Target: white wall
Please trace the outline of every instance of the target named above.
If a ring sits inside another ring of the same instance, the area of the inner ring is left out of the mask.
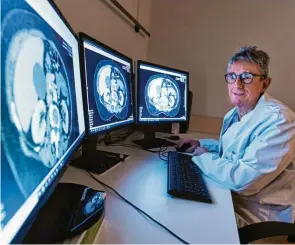
[[[65,17],[69,22],[76,33],[81,31],[106,44],[135,60],[138,59],[145,59],[147,55],[148,43],[149,38],[145,35],[138,34],[134,30],[134,28],[126,18],[122,17],[113,5],[112,6],[108,0],[55,0],[55,2]],[[122,0],[117,1],[126,8],[128,12],[132,14],[137,19],[137,8],[139,5],[138,19],[141,24],[147,29],[149,30],[150,24],[151,4],[151,0]]]
[[[226,71],[227,62],[233,53],[242,45],[255,45],[267,52],[271,56],[270,76],[274,79],[268,92],[288,105],[295,111],[295,0],[152,0],[151,37],[149,41],[148,58],[151,61],[187,70],[190,72],[190,87],[194,94],[192,113],[198,115],[221,117],[231,108],[227,98],[227,90],[223,75]]]

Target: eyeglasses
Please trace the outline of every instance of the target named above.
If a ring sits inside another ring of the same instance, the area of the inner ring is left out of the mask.
[[[235,83],[238,77],[242,83],[249,84],[253,81],[254,77],[259,77],[266,78],[266,76],[264,75],[255,74],[247,72],[245,72],[239,75],[234,73],[229,73],[225,74],[225,79],[227,83],[231,84]]]

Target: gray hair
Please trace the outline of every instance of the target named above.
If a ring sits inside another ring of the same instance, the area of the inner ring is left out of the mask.
[[[248,46],[244,47],[241,47],[238,52],[237,52],[233,55],[229,61],[228,66],[228,70],[232,64],[237,61],[242,60],[248,61],[259,66],[259,70],[263,76],[268,77],[269,72],[269,68],[268,67],[270,58],[268,54],[262,50],[257,50],[257,46]]]

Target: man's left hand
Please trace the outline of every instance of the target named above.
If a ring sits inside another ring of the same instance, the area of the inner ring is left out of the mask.
[[[199,156],[209,151],[205,148],[200,146],[201,147],[196,148],[194,152],[193,153],[194,156]]]

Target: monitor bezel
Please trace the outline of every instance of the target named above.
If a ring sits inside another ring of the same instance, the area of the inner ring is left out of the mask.
[[[133,84],[133,59],[120,52],[107,45],[96,39],[83,32],[78,32],[79,42],[80,64],[81,78],[82,88],[83,100],[84,116],[86,128],[86,137],[89,137],[98,135],[106,133],[118,128],[127,126],[133,124],[135,124],[135,116],[134,105],[135,101],[133,97],[133,88],[132,90]],[[93,133],[90,132],[90,126],[88,112],[87,91],[87,87],[85,69],[85,64],[84,60],[85,60],[84,46],[83,44],[84,40],[87,40],[102,47],[115,54],[116,55],[121,56],[126,59],[130,62],[130,94],[132,106],[131,108],[133,117],[133,120],[124,124],[119,124],[111,127],[111,128]]]
[[[83,140],[85,139],[86,135],[86,128],[85,126],[85,131],[77,138],[77,142],[73,145],[71,150],[67,157],[64,159],[65,163],[61,170],[56,176],[54,180],[48,187],[46,192],[45,193],[40,199],[36,205],[26,219],[11,241],[11,243],[21,243],[30,229],[40,210],[46,203],[51,196],[60,180],[64,174],[70,162],[71,158],[80,146]],[[79,42],[77,34],[73,31],[73,29],[60,10],[53,0],[47,0],[48,2],[56,13],[72,34],[77,41],[78,46]]]
[[[135,114],[135,120],[137,125],[152,124],[165,124],[180,123],[184,123],[188,121],[188,104],[189,84],[189,72],[184,70],[179,69],[163,65],[150,62],[142,60],[137,60],[135,67],[135,98],[136,102],[135,109],[136,113]],[[187,98],[186,103],[187,103],[186,107],[187,109],[185,114],[186,118],[186,120],[174,120],[172,119],[168,121],[163,120],[155,121],[140,121],[139,118],[139,85],[138,87],[140,80],[140,65],[147,65],[156,67],[160,69],[165,69],[176,72],[186,74],[187,78],[187,91],[185,91],[186,97]]]

